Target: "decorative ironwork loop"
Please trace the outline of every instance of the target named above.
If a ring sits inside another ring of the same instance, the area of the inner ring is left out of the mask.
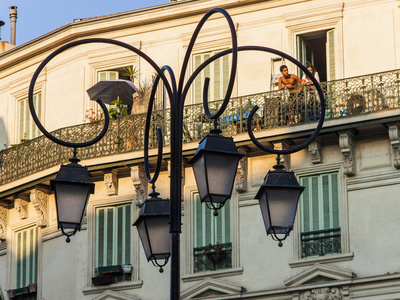
[[[154,184],[158,178],[161,168],[162,157],[163,151],[163,140],[161,128],[157,128],[157,139],[158,147],[157,160],[155,172],[153,178],[151,177],[150,172],[149,161],[148,156],[150,124],[155,94],[156,93],[160,78],[158,73],[154,81],[149,101],[146,119],[144,141],[144,164],[146,180],[151,184]],[[173,96],[176,97],[176,82],[174,74],[172,70],[169,66],[163,66],[161,70],[163,71],[168,71],[170,76],[173,93]],[[172,99],[170,97],[170,103],[172,108],[173,103]]]
[[[197,26],[193,34],[186,52],[180,76],[179,86],[178,90],[182,92],[182,100],[180,104],[181,111],[183,108],[185,99],[189,89],[196,76],[208,65],[213,61],[212,57],[207,60],[203,63],[195,70],[186,83],[184,89],[182,90],[184,78],[191,54],[198,35],[204,24],[209,18],[211,16],[216,13],[220,13],[224,16],[228,23],[231,35],[232,45],[232,59],[230,77],[226,93],[222,104],[219,110],[215,114],[211,114],[208,105],[208,98],[209,78],[206,78],[204,85],[203,100],[203,105],[206,116],[211,119],[217,119],[225,111],[231,96],[236,75],[238,51],[237,39],[235,27],[231,17],[223,8],[214,8],[205,14]]]
[[[35,123],[44,135],[55,143],[68,147],[77,148],[87,147],[96,143],[106,134],[109,124],[109,115],[106,107],[102,101],[97,100],[104,112],[105,118],[105,123],[103,129],[99,135],[92,140],[80,143],[67,142],[59,139],[50,134],[42,125],[38,118],[33,105],[33,94],[36,81],[40,73],[50,60],[59,54],[70,48],[80,45],[91,43],[106,43],[120,46],[132,51],[144,59],[154,68],[158,75],[163,80],[165,87],[170,99],[172,99],[172,90],[166,77],[156,63],[147,55],[138,49],[126,43],[110,39],[96,38],[92,38],[71,42],[61,47],[49,55],[39,66],[35,72],[30,83],[28,99],[31,114]]]

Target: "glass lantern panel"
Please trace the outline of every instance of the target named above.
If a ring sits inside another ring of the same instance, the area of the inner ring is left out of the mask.
[[[230,154],[214,153],[207,153],[206,156],[207,176],[209,187],[209,193],[213,199],[213,202],[222,202],[229,198],[231,195],[234,180],[236,173],[238,161],[238,156],[228,155]]]
[[[149,239],[153,256],[156,259],[169,257],[170,249],[170,245],[169,222],[169,216],[162,216],[158,217],[152,217],[147,219],[146,221]]]
[[[281,189],[266,189],[271,222],[271,226],[275,228],[275,233],[279,234],[282,233],[282,234],[286,233],[288,228],[293,228],[293,226],[296,214],[298,202],[302,190],[298,189],[288,189],[283,188]]]
[[[86,206],[87,201],[89,197],[89,186],[85,185],[74,185],[61,183],[57,183],[55,186],[55,191],[56,203],[58,214],[58,222],[63,225],[64,228],[76,228],[76,225],[80,225]]]

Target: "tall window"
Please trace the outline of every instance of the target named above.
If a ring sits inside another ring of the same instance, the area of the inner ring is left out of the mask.
[[[205,68],[195,79],[193,85],[193,95],[194,103],[202,103],[203,98],[202,98],[204,82],[206,77],[210,77],[210,83],[208,99],[211,101],[216,100],[220,100],[224,98],[226,90],[228,85],[229,77],[229,57],[230,56],[226,55],[216,60]],[[212,56],[221,51],[210,51],[201,54],[197,54],[193,55],[193,65],[195,70],[199,66],[205,61]]]
[[[95,268],[104,267],[110,267],[118,265],[131,264],[131,229],[132,225],[131,214],[131,204],[124,204],[126,205],[96,208],[96,255]]]
[[[15,288],[19,288],[26,287],[32,283],[37,283],[37,265],[38,255],[37,251],[38,243],[38,231],[37,227],[32,227],[19,231],[15,233],[16,238],[15,241],[16,256],[15,263]]]
[[[18,131],[18,140],[28,139],[32,139],[39,136],[40,132],[33,120],[30,113],[29,106],[28,98],[26,98],[18,101],[18,120],[19,124]],[[43,104],[42,103],[42,97],[41,93],[36,93],[38,94],[33,95],[33,101],[36,113],[39,119],[41,119]]]
[[[303,34],[297,36],[297,56],[299,61],[305,66],[308,62],[317,68],[321,82],[328,80],[329,81],[336,79],[335,58],[334,29],[330,30],[327,30]],[[303,72],[299,68],[298,70],[298,74],[301,79]]]
[[[301,226],[301,246],[302,258],[317,256],[321,256],[333,254],[337,254],[341,252],[341,241],[339,197],[338,172],[304,177],[300,177],[300,184],[306,187],[301,197],[300,204]]]
[[[230,268],[232,267],[232,248],[231,225],[231,206],[229,199],[219,213],[218,217],[213,215],[213,210],[209,209],[204,202],[203,205],[200,200],[199,194],[195,194],[194,199],[194,272],[198,272]]]

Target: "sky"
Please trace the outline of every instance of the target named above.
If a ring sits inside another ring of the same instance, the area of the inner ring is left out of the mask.
[[[17,6],[16,41],[16,45],[21,45],[40,36],[69,23],[78,18],[87,18],[106,15],[158,5],[169,3],[169,0],[0,0],[0,20],[4,22],[4,26],[0,27],[1,33],[0,37],[2,41],[10,42],[10,29],[9,6]]]

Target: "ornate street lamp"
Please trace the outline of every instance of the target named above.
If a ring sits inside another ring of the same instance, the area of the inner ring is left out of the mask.
[[[214,129],[201,141],[193,158],[189,163],[193,165],[193,169],[201,202],[205,202],[208,207],[214,209],[214,215],[218,216],[217,210],[223,207],[225,203],[231,196],[235,177],[239,160],[245,155],[238,151],[232,138],[225,137],[221,135],[222,131],[218,129]]]
[[[239,153],[232,139],[223,137],[217,127],[219,117],[223,114],[230,100],[237,70],[238,51],[258,51],[271,53],[280,56],[297,65],[312,81],[318,92],[321,105],[321,111],[318,124],[312,136],[299,146],[286,150],[275,150],[264,146],[257,141],[251,129],[252,122],[257,106],[252,109],[247,120],[247,131],[254,144],[261,150],[278,155],[278,167],[269,173],[257,196],[259,200],[267,232],[277,239],[277,234],[284,234],[284,238],[278,238],[280,244],[292,229],[298,198],[303,188],[298,185],[293,172],[286,172],[279,165],[279,155],[290,154],[305,148],[316,138],[324,122],[325,102],[322,90],[312,74],[298,61],[285,53],[271,48],[256,46],[248,46],[238,47],[235,26],[229,14],[221,8],[215,8],[206,13],[197,26],[189,43],[183,62],[178,83],[170,66],[159,67],[153,60],[140,50],[128,44],[116,40],[97,38],[86,39],[70,43],[57,50],[44,60],[33,76],[29,90],[29,105],[32,116],[36,124],[46,137],[61,145],[74,148],[74,158],[76,158],[76,148],[89,146],[99,141],[107,131],[109,119],[107,109],[101,100],[97,100],[104,110],[105,124],[100,135],[91,141],[83,143],[69,143],[59,140],[48,133],[40,123],[33,108],[33,93],[36,80],[40,72],[49,61],[60,53],[74,46],[91,43],[102,43],[111,44],[128,49],[148,62],[154,69],[157,74],[150,97],[146,122],[144,150],[144,162],[147,181],[153,184],[153,191],[143,205],[138,219],[135,223],[148,260],[162,269],[170,256],[171,263],[170,299],[176,300],[180,299],[180,242],[182,207],[182,158],[183,118],[185,99],[196,77],[212,62],[231,53],[231,70],[225,96],[219,109],[215,114],[211,114],[208,105],[209,78],[206,78],[203,93],[203,105],[206,116],[214,121],[214,129],[201,143],[192,161],[201,200],[215,210],[222,207],[231,194],[238,163],[243,154]],[[156,170],[152,179],[150,175],[148,157],[148,148],[151,114],[157,87],[161,78],[170,102],[171,114],[169,127],[170,135],[170,201],[158,197],[154,185],[160,172],[162,156],[162,139],[161,132],[158,128],[158,150]],[[215,13],[221,13],[228,23],[232,40],[232,47],[210,57],[197,68],[185,83],[189,62],[192,57],[192,51],[199,32],[206,21]],[[86,181],[86,185],[78,182],[78,188],[69,197],[64,193],[68,184],[72,183],[63,179],[72,177],[59,175],[51,184],[62,194],[57,207],[61,229],[74,226],[80,228],[81,218],[90,192],[93,186]],[[74,197],[78,195],[84,199],[79,204],[80,212],[71,213],[79,223],[70,223],[63,219],[64,212],[69,209],[67,205],[77,202]],[[168,251],[166,239],[167,235],[167,217],[169,221],[170,242]],[[165,259],[164,264],[157,263],[157,259]],[[168,71],[169,81],[165,75],[164,71]],[[165,208],[169,205],[169,215]],[[61,203],[61,199],[67,199]]]
[[[268,172],[264,180],[264,184],[260,188],[255,198],[259,200],[262,215],[267,233],[267,235],[271,235],[274,240],[279,241],[278,245],[282,247],[282,242],[290,233],[293,228],[298,204],[299,198],[305,187],[299,185],[297,180],[293,172],[284,171],[284,166],[279,163],[273,167],[275,170]],[[278,234],[284,236],[279,238]]]
[[[74,236],[77,231],[80,231],[82,221],[90,194],[94,194],[94,183],[90,181],[87,168],[77,164],[80,160],[75,156],[69,160],[71,163],[67,165],[62,165],[55,179],[50,180],[51,188],[55,193],[56,207],[57,211],[58,227],[67,238],[66,241],[70,243],[70,236]],[[66,232],[65,229],[72,229],[72,232]]]
[[[133,225],[136,226],[148,261],[152,261],[154,266],[158,266],[161,273],[163,272],[163,268],[167,263],[170,256],[169,220],[169,200],[160,198],[158,193],[154,191],[148,195],[152,197],[145,201],[140,211],[139,217]],[[164,260],[164,263],[159,263],[158,260]]]

